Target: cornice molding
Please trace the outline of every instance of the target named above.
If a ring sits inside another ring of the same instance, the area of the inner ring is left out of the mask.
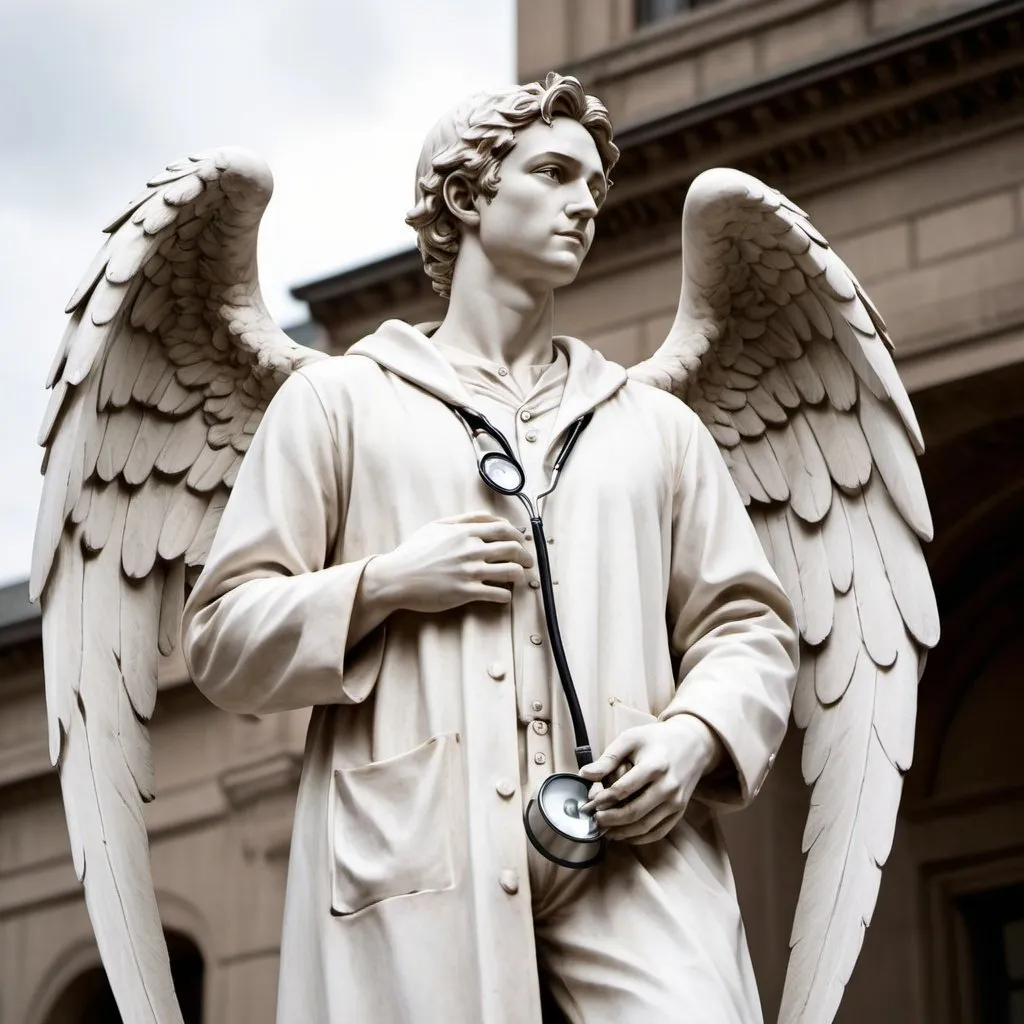
[[[675,230],[689,184],[702,169],[718,165],[735,166],[798,195],[820,177],[837,178],[837,168],[861,176],[911,150],[938,149],[968,135],[1024,119],[1024,0],[1001,0],[882,40],[782,75],[777,75],[622,131],[616,138],[623,154],[615,171],[616,185],[601,216],[600,231],[587,264],[588,276],[617,254],[646,245],[659,231]],[[432,292],[415,249],[292,290],[295,297],[308,302],[314,319],[333,327],[373,315],[392,316],[396,306],[429,300]]]

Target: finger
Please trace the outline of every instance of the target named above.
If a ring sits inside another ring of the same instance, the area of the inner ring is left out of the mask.
[[[523,544],[515,541],[502,540],[485,543],[482,555],[485,561],[493,563],[502,562],[515,562],[525,568],[530,568],[533,564],[533,557]]]
[[[488,543],[500,541],[514,542],[520,546],[525,548],[526,541],[522,532],[507,520],[499,517],[493,517],[487,520],[474,520],[463,524],[471,535],[479,538]]]
[[[499,516],[488,510],[476,510],[438,519],[436,523],[451,524],[483,523],[492,522],[507,522],[507,520]]]
[[[656,780],[662,775],[653,765],[640,762],[607,787],[591,790],[590,798],[582,809],[587,812],[606,809],[628,800]]]
[[[632,823],[642,818],[666,802],[669,796],[668,789],[657,785],[652,785],[644,789],[633,799],[625,803],[597,810],[595,818],[600,828],[615,828]]]
[[[482,562],[473,564],[470,570],[472,577],[487,582],[497,582],[517,584],[522,583],[525,578],[525,569],[519,562],[496,563]]]
[[[588,796],[591,800],[605,788],[609,787],[616,782],[628,772],[634,768],[634,763],[631,759],[626,758],[610,773],[603,778],[600,782],[595,783],[588,792]],[[590,805],[586,805],[588,810]]]
[[[661,804],[646,815],[632,823],[608,830],[606,834],[609,839],[616,841],[630,841],[636,843],[651,842],[668,833],[682,816],[686,809],[670,804]]]
[[[639,728],[628,729],[619,735],[606,749],[599,758],[579,769],[579,773],[582,777],[594,781],[599,781],[613,771],[628,757],[633,754],[640,741]]]
[[[491,586],[484,583],[480,583],[470,587],[466,592],[464,603],[468,603],[476,601],[481,601],[499,604],[509,604],[512,599],[512,593],[508,588],[501,586]]]
[[[630,841],[635,845],[643,845],[653,843],[662,839],[672,832],[683,818],[685,813],[685,809],[682,813],[670,815],[661,825],[654,828],[644,835],[635,837]]]

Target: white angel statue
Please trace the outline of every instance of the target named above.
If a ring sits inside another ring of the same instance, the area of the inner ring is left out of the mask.
[[[279,1022],[540,1022],[544,986],[568,1021],[705,1020],[743,1024],[762,1019],[727,856],[713,817],[758,793],[792,714],[804,734],[803,773],[813,792],[804,841],[806,860],[780,1022],[831,1024],[872,915],[913,745],[916,688],[926,651],[938,641],[937,611],[920,545],[932,528],[916,460],[923,443],[881,318],[851,273],[795,204],[744,173],[716,168],[692,183],[682,216],[683,279],[676,322],[655,355],[627,372],[574,338],[552,336],[553,290],[573,281],[590,247],[618,153],[606,109],[573,78],[549,75],[547,81],[473,97],[439,122],[424,144],[410,217],[428,275],[449,306],[440,326],[388,322],[336,359],[292,343],[271,321],[258,288],[255,237],[272,188],[268,169],[247,152],[223,148],[170,165],[107,227],[108,240],[67,307],[71,319],[49,379],[53,397],[41,433],[45,478],[30,586],[42,603],[50,751],[60,773],[74,862],[121,1015],[133,1024],[180,1022],[151,877],[142,804],[155,795],[147,723],[157,696],[157,658],[181,639],[193,680],[217,705],[242,712],[313,708],[291,848],[278,1003]],[[554,777],[586,780],[587,796],[560,809],[602,835],[600,855],[582,869],[544,847],[530,828],[532,799]],[[583,755],[574,728],[589,723],[597,761]],[[576,708],[558,692],[570,662]]]

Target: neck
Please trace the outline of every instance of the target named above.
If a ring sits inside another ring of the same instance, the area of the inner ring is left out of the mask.
[[[489,361],[507,366],[514,375],[523,368],[552,362],[556,358],[552,341],[553,323],[553,293],[549,286],[535,289],[500,276],[489,262],[464,260],[461,253],[455,269],[447,314],[432,338],[439,343],[469,351]]]

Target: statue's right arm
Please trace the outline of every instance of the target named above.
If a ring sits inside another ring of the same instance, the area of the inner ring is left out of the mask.
[[[184,608],[181,646],[194,681],[215,704],[233,712],[262,713],[365,700],[374,686],[383,654],[386,620],[398,609],[425,614],[443,613],[475,601],[509,603],[509,585],[522,584],[532,560],[522,533],[504,519],[482,510],[427,523],[392,550],[333,565],[327,564],[345,511],[341,503],[350,490],[340,454],[348,445],[334,433],[344,429],[344,411],[329,419],[314,384],[300,372],[291,376],[271,402],[241,466],[204,568]]]
[[[360,702],[371,692],[383,648],[383,630],[375,628],[390,614],[387,589],[365,596],[360,585],[369,557],[332,566],[326,562],[344,512],[341,496],[347,493],[336,438],[315,386],[300,372],[291,375],[271,402],[242,463],[204,569],[185,606],[182,625],[182,649],[194,681],[215,704],[231,711],[261,713],[325,704]]]

